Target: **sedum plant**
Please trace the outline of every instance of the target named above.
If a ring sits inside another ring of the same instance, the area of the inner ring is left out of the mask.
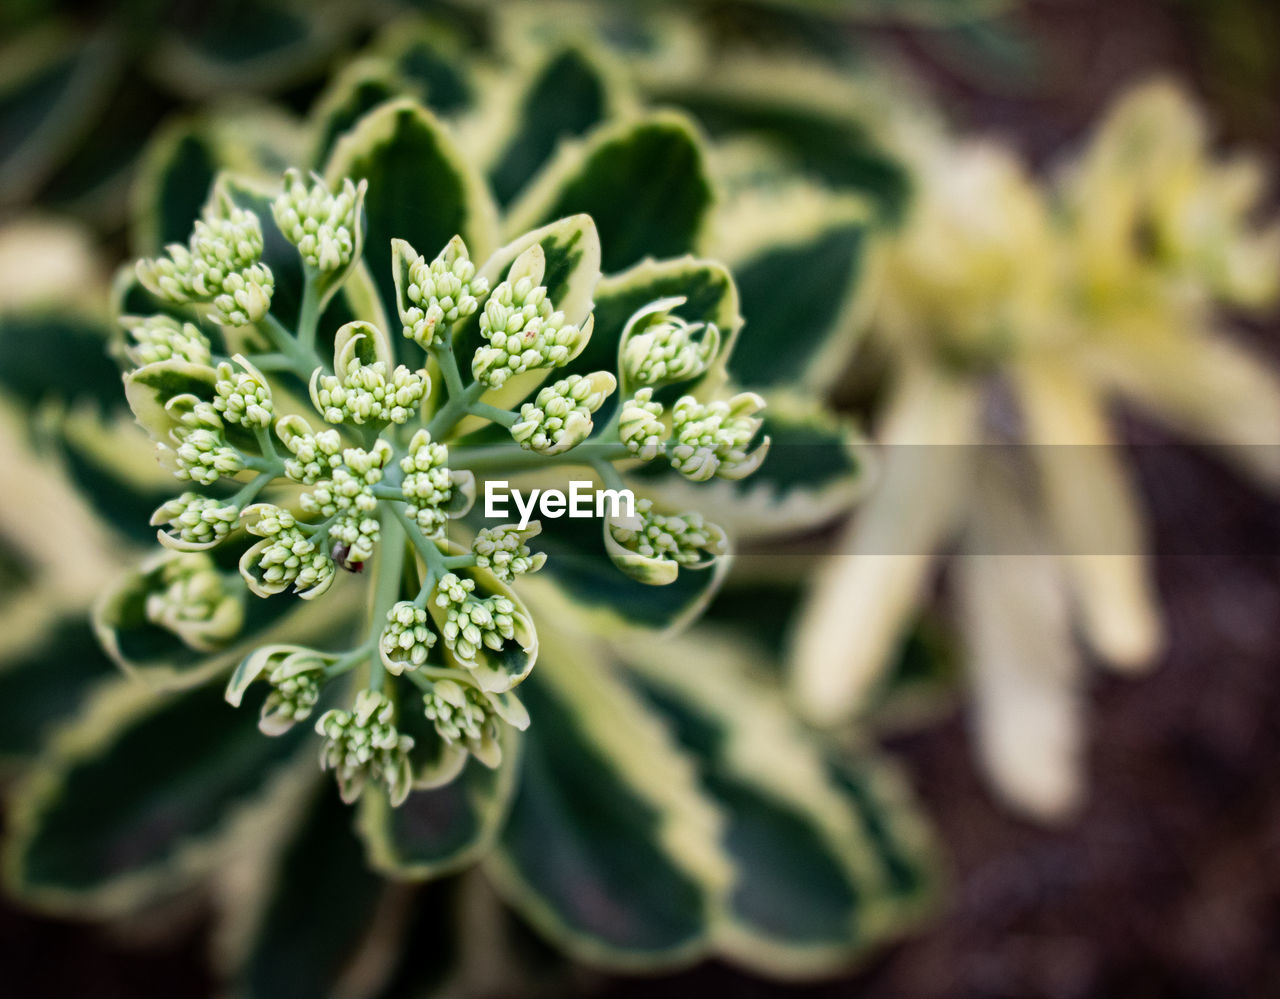
[[[530,113],[470,144],[513,90],[444,104],[451,125],[401,94],[404,66],[429,64],[437,81],[459,68],[431,42],[405,32],[398,56],[342,74],[304,127],[314,155],[280,185],[278,155],[227,164],[219,132],[169,132],[149,155],[134,234],[147,261],[116,284],[117,342],[131,408],[162,445],[166,476],[101,458],[123,435],[94,415],[52,423],[51,442],[61,461],[80,462],[109,519],[135,540],[151,518],[162,542],[99,599],[94,627],[128,679],[100,681],[45,745],[14,795],[6,880],[20,897],[59,911],[116,915],[151,907],[196,883],[211,883],[221,911],[219,965],[242,993],[422,992],[505,962],[510,949],[450,931],[455,902],[469,911],[495,891],[517,916],[576,960],[622,970],[671,966],[716,953],[770,974],[809,975],[837,968],[916,921],[935,897],[936,859],[904,785],[875,752],[839,758],[793,719],[770,672],[693,638],[669,659],[658,642],[699,615],[723,578],[732,534],[803,529],[842,510],[858,492],[863,459],[849,428],[786,388],[817,364],[848,317],[868,216],[819,189],[772,205],[774,223],[742,241],[720,240],[716,153],[689,119],[668,111],[585,118],[572,136],[540,134]],[[571,466],[605,486],[616,474],[637,492],[636,519],[508,525],[484,519],[483,484],[500,476],[528,489],[562,486]],[[517,72],[515,106],[539,99],[575,107],[592,60],[554,51]],[[45,661],[34,655],[0,671],[38,681]],[[461,73],[434,95],[483,93]],[[106,378],[102,407],[119,412],[118,378]],[[704,255],[723,246],[739,279]],[[316,756],[355,804],[343,806]],[[615,93],[613,77],[593,76],[592,88]]]
[[[1255,223],[1264,173],[1252,158],[1215,159],[1203,117],[1178,86],[1158,80],[1122,96],[1088,144],[1051,186],[1036,182],[1009,151],[985,142],[957,142],[914,127],[918,199],[902,231],[880,249],[879,286],[870,320],[873,340],[886,358],[893,383],[877,420],[884,465],[876,491],[852,521],[838,550],[808,587],[808,603],[797,622],[791,661],[796,698],[809,717],[830,725],[875,704],[906,627],[922,601],[933,564],[952,538],[962,555],[951,572],[983,764],[995,788],[1015,808],[1046,820],[1067,815],[1081,802],[1085,704],[1081,661],[1071,634],[1076,624],[1099,660],[1130,674],[1151,665],[1163,633],[1150,577],[1143,524],[1106,410],[1113,398],[1132,400],[1175,428],[1224,447],[1266,486],[1276,483],[1275,449],[1260,446],[1280,434],[1280,386],[1265,367],[1221,332],[1225,313],[1273,304],[1280,289],[1280,228]]]
[[[618,568],[644,584],[672,584],[682,570],[705,570],[728,552],[725,532],[695,512],[663,508],[648,497],[631,503],[621,468],[665,456],[672,470],[693,481],[744,478],[760,466],[768,451],[757,394],[731,392],[722,373],[734,330],[721,337],[713,315],[678,316],[694,288],[674,279],[670,295],[642,305],[616,333],[617,373],[576,364],[591,340],[600,248],[592,220],[575,215],[519,237],[477,266],[457,233],[428,258],[397,237],[389,254],[400,343],[368,319],[349,320],[332,333],[332,361],[317,351],[322,312],[361,261],[367,178],[343,180],[330,182],[291,171],[269,206],[274,226],[298,254],[303,281],[294,329],[270,311],[276,289],[259,214],[237,203],[233,180],[221,180],[189,240],[136,265],[137,281],[156,300],[156,313],[124,316],[125,396],[177,479],[193,487],[160,505],[151,519],[167,552],[99,607],[104,641],[126,663],[133,632],[160,628],[199,652],[216,649],[239,631],[248,615],[245,592],[262,599],[290,592],[305,601],[322,600],[344,574],[368,578],[370,596],[343,595],[368,608],[353,645],[335,648],[272,643],[250,651],[230,679],[227,698],[238,706],[252,682],[267,683],[259,727],[275,737],[308,720],[323,739],[322,765],[335,772],[344,800],[355,801],[370,781],[383,784],[392,807],[403,803],[413,786],[432,786],[455,776],[469,753],[491,768],[500,764],[507,725],[523,730],[530,720],[515,691],[537,661],[536,623],[511,583],[543,566],[548,556],[530,549],[539,521],[489,525],[450,536],[450,521],[465,518],[487,481],[574,465],[590,470],[607,494],[595,504],[605,550]],[[240,585],[230,585],[217,560],[222,547],[237,547]],[[611,419],[597,429],[593,417],[621,385]],[[311,409],[289,395],[305,384]],[[416,115],[402,104],[385,115]]]

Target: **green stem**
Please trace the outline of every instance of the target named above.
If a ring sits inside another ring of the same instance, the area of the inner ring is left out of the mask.
[[[256,439],[263,457],[279,464],[279,456],[274,444],[270,429],[266,427],[255,426],[254,433]]]
[[[460,568],[467,568],[474,567],[477,563],[474,554],[464,554],[466,555],[449,556],[443,557],[443,564],[446,569],[451,571]]]
[[[610,462],[598,457],[594,457],[589,460],[590,465],[600,478],[607,488],[620,491],[627,488],[619,472]]]
[[[526,450],[515,444],[498,444],[450,449],[450,465],[454,469],[466,469],[474,472],[502,470],[517,471],[559,465],[592,465],[595,461],[610,462],[632,457],[625,445],[587,442],[567,452],[549,456]]]
[[[515,424],[519,418],[518,414],[477,400],[469,406],[469,412],[473,415],[484,418],[508,428]]]
[[[384,516],[382,520],[372,606],[369,637],[366,643],[371,649],[375,649],[385,626],[387,615],[393,605],[399,601],[404,568],[405,548],[405,535],[396,519]],[[385,678],[385,669],[378,655],[369,654],[370,669],[369,688],[378,691],[382,689]]]
[[[426,428],[433,440],[441,440],[454,429],[459,422],[470,412],[470,407],[476,402],[486,389],[484,383],[474,382],[469,387],[460,390],[459,395],[451,392],[445,404],[432,417]]]
[[[297,340],[302,347],[314,354],[314,349],[319,317],[319,298],[315,274],[308,266],[305,271],[303,292],[299,315]]]
[[[304,382],[309,380],[317,366],[328,372],[328,367],[323,363],[314,349],[299,342],[280,322],[274,315],[268,312],[259,325],[264,328],[268,336],[277,349],[292,361],[294,371]]]
[[[249,361],[265,373],[285,371],[292,372],[296,369],[293,360],[282,352],[270,352],[247,355]]]
[[[271,471],[261,471],[254,479],[247,483],[235,494],[231,498],[229,502],[240,509],[249,504],[276,476]]]
[[[446,561],[437,544],[426,537],[415,521],[408,517],[401,508],[393,506],[388,508],[398,521],[400,526],[413,544],[427,565],[428,575],[433,583],[449,571]]]

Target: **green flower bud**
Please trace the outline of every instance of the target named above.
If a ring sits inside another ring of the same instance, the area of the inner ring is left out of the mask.
[[[295,246],[307,267],[319,272],[336,272],[349,264],[356,250],[364,198],[367,188],[367,180],[361,180],[357,186],[348,178],[343,180],[341,190],[336,194],[332,194],[322,178],[313,174],[310,188],[299,170],[291,169],[285,173],[285,190],[272,202],[272,212],[279,230]]]
[[[541,282],[545,272],[545,254],[540,245],[536,244],[516,258],[505,281],[494,288],[479,319],[480,331],[488,344],[475,350],[472,368],[474,377],[490,387],[499,388],[511,376],[531,369],[562,366],[578,355],[589,340],[592,323],[591,318],[583,328],[566,323],[564,313],[555,311]]]
[[[297,482],[309,485],[328,475],[342,464],[342,440],[338,430],[328,429],[316,434],[302,417],[291,414],[280,419],[276,425],[276,434],[294,456],[284,461],[285,474]]]
[[[240,630],[244,617],[243,591],[232,585],[207,554],[192,554],[176,556],[163,564],[160,581],[163,588],[147,594],[145,605],[146,617],[150,622],[175,634],[190,648],[204,652],[213,651],[232,639]]]
[[[274,410],[270,385],[264,375],[243,356],[238,354],[233,358],[242,370],[236,370],[236,366],[229,362],[221,362],[216,369],[214,407],[226,422],[241,425],[251,429],[270,427]]]
[[[405,423],[416,413],[429,388],[429,380],[425,372],[414,372],[402,365],[391,369],[390,361],[382,352],[381,333],[369,324],[349,323],[340,330],[335,346],[335,375],[323,375],[321,369],[316,369],[311,380],[310,391],[312,402],[327,422],[334,424]]]
[[[727,537],[721,528],[707,521],[697,511],[671,516],[656,512],[650,499],[639,499],[636,505],[636,524],[608,523],[606,527],[606,548],[613,562],[627,574],[644,583],[664,585],[674,581],[680,567],[702,568],[728,552]]]
[[[175,477],[192,481],[208,486],[224,476],[236,474],[244,468],[243,458],[238,451],[227,443],[222,419],[213,404],[199,400],[187,394],[171,399],[167,407],[170,412],[179,414],[177,424],[171,431],[174,448],[160,447],[171,458]]]
[[[169,531],[158,531],[158,538],[165,546],[178,551],[198,551],[211,548],[222,542],[232,531],[239,519],[240,512],[237,506],[192,492],[185,492],[179,496],[164,503],[154,513],[150,522],[152,526],[169,525]]]
[[[394,457],[394,449],[387,440],[379,438],[372,449],[346,448],[342,453],[342,464],[334,470],[328,480],[320,480],[313,489],[301,494],[299,501],[303,510],[325,519],[337,518],[328,530],[329,538],[342,553],[338,560],[346,567],[353,568],[369,559],[380,536],[380,524],[377,514],[379,502],[373,491],[373,486],[382,480],[385,467]]]
[[[332,559],[318,549],[288,510],[267,504],[256,504],[243,511],[242,516],[249,532],[263,539],[244,552],[239,564],[240,572],[251,590],[260,596],[268,596],[282,592],[290,586],[304,599],[310,599],[325,592],[335,579],[336,567]]]
[[[682,297],[672,297],[653,302],[636,312],[626,324],[620,340],[619,361],[620,373],[625,386],[659,386],[693,379],[704,373],[719,351],[721,337],[715,324],[691,323],[671,314],[672,309],[684,304],[686,299]]]
[[[424,348],[443,343],[441,331],[461,319],[474,314],[489,289],[488,280],[476,275],[476,268],[461,237],[455,235],[435,259],[429,262],[402,240],[393,241],[393,255],[404,259],[396,261],[399,310],[404,336],[415,341]],[[400,280],[400,268],[404,268],[405,278]]]
[[[406,514],[414,519],[428,538],[441,537],[449,517],[449,507],[453,499],[453,480],[447,464],[449,451],[444,444],[433,442],[425,429],[417,432],[410,442],[408,452],[399,463],[404,474],[401,490],[406,499]]]
[[[197,221],[187,247],[173,243],[166,248],[167,257],[139,261],[136,270],[142,285],[164,300],[180,304],[210,304],[212,319],[221,325],[242,326],[257,322],[267,313],[274,287],[272,272],[260,260],[263,248],[261,225],[256,215],[222,198],[216,214],[211,208],[203,220]]]
[[[124,317],[121,321],[130,337],[123,349],[129,361],[137,366],[177,358],[198,365],[209,365],[211,358],[211,346],[206,336],[193,323],[181,323],[172,317],[162,314],[145,318],[137,317]]]
[[[547,455],[554,455],[570,449],[587,438],[593,430],[592,415],[617,386],[613,374],[601,371],[587,376],[571,375],[539,390],[534,403],[526,403],[521,408],[518,421],[511,427],[512,437],[526,449]]]
[[[460,744],[489,767],[497,767],[501,761],[499,738],[501,718],[496,712],[488,696],[473,686],[446,679],[433,681],[430,690],[424,694],[425,716],[431,721],[440,737],[449,745]]]
[[[531,538],[539,534],[541,530],[540,522],[534,521],[522,530],[515,524],[502,525],[492,528],[482,528],[477,534],[471,548],[478,567],[488,569],[500,580],[511,582],[516,576],[538,571],[546,563],[546,553],[533,553],[526,543]]]
[[[382,660],[388,671],[394,675],[414,670],[426,663],[430,652],[436,643],[437,637],[431,626],[430,619],[426,610],[409,601],[401,601],[393,606],[387,615],[387,624],[382,633],[379,645]]]
[[[398,806],[407,798],[411,785],[411,770],[408,755],[414,744],[413,738],[398,731],[394,723],[394,707],[387,695],[368,689],[358,691],[352,711],[333,709],[324,713],[317,721],[316,730],[326,741],[321,753],[321,767],[335,771],[342,799],[349,804],[358,799],[369,779],[382,782],[386,786],[391,803]]]
[[[314,652],[306,651],[289,654],[267,674],[267,679],[272,689],[264,701],[259,720],[259,728],[265,735],[282,735],[295,724],[309,718],[318,701],[324,680],[325,658]]]
[[[475,666],[477,653],[484,647],[500,652],[506,641],[515,638],[515,604],[502,594],[494,594],[481,600],[471,596],[476,584],[474,580],[447,573],[437,584],[435,603],[446,611],[446,620],[441,629],[446,645],[463,666]]]
[[[672,467],[693,481],[705,481],[714,476],[735,480],[745,478],[758,468],[767,454],[770,439],[766,436],[753,452],[747,450],[764,420],[756,415],[765,405],[765,400],[755,393],[739,393],[730,400],[700,404],[690,395],[678,400],[673,409],[673,445],[669,451]]]
[[[653,388],[647,387],[636,392],[634,396],[623,404],[618,426],[619,439],[627,446],[629,451],[643,461],[650,461],[662,453],[667,430],[662,421],[663,405],[652,400]]]

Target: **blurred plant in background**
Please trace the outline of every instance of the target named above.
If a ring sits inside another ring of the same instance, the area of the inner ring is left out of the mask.
[[[792,658],[796,696],[808,716],[830,725],[865,707],[926,591],[933,561],[953,537],[959,539],[951,579],[975,706],[979,755],[996,789],[1015,807],[1045,819],[1068,815],[1081,801],[1084,694],[1073,619],[1100,660],[1125,672],[1149,667],[1160,644],[1160,626],[1145,553],[1146,533],[1106,408],[1116,396],[1134,401],[1179,431],[1222,446],[1265,486],[1275,488],[1280,471],[1273,443],[1280,438],[1280,381],[1221,331],[1230,311],[1267,307],[1280,292],[1280,224],[1258,225],[1264,170],[1255,158],[1214,159],[1204,118],[1177,86],[1157,80],[1123,96],[1085,148],[1049,188],[1030,177],[1009,151],[989,142],[955,141],[930,129],[905,129],[918,195],[903,230],[879,247],[877,294],[868,319],[875,346],[885,354],[892,385],[875,422],[884,461],[879,485],[810,587],[810,600],[796,627]]]

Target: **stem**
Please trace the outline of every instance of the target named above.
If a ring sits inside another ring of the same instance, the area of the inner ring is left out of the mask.
[[[305,382],[309,380],[312,373],[318,367],[328,372],[328,367],[321,360],[312,347],[300,343],[280,322],[274,315],[268,312],[259,324],[266,332],[268,336],[277,349],[292,361],[295,373]]]
[[[546,467],[557,465],[593,465],[595,461],[610,462],[631,457],[630,451],[623,444],[601,444],[587,442],[559,455],[545,455],[523,449],[519,445],[502,443],[485,446],[454,448],[450,450],[450,467],[454,469],[465,469],[473,471],[512,470]]]
[[[295,365],[292,359],[280,352],[248,354],[248,360],[265,373],[272,372],[286,371],[291,372],[295,370]]]
[[[396,519],[383,516],[372,607],[369,637],[366,643],[371,651],[376,647],[385,626],[387,613],[399,599],[404,566],[405,550],[405,535]],[[385,669],[378,655],[369,654],[370,669],[369,688],[375,691],[381,691],[385,678]]]
[[[297,342],[304,348],[314,354],[314,347],[319,317],[318,312],[319,300],[315,274],[310,267],[305,267],[304,284],[299,316]]]
[[[433,583],[449,571],[445,558],[436,543],[427,538],[419,527],[401,508],[392,506],[388,508],[398,521],[399,525],[427,564],[428,576]],[[424,589],[428,588],[424,580]]]
[[[599,476],[607,488],[620,491],[627,488],[621,475],[611,463],[599,458],[592,458],[589,463]]]
[[[456,395],[452,392],[444,405],[432,417],[426,428],[433,440],[441,440],[457,425],[483,393],[486,387],[483,383],[476,381]]]
[[[277,476],[270,471],[261,471],[254,479],[247,483],[235,494],[230,499],[230,503],[241,509],[252,501],[261,491],[268,484]]]
[[[473,415],[482,417],[505,427],[510,428],[519,418],[518,414],[477,400],[469,406],[469,412]]]
[[[263,473],[270,473],[274,478],[284,475],[284,467],[282,462],[273,457],[262,457],[240,453],[240,457],[245,468]]]
[[[279,464],[279,456],[276,450],[270,429],[266,427],[255,426],[254,430],[255,438],[258,444],[263,457]]]
[[[474,567],[477,563],[474,554],[464,554],[466,555],[448,556],[444,557],[443,562],[444,567],[449,570]]]

